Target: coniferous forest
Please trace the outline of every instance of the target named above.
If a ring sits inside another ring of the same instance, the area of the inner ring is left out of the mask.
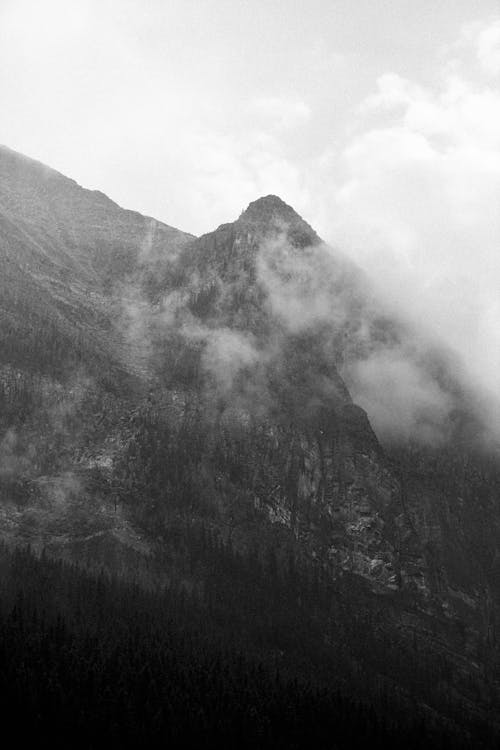
[[[346,680],[345,661],[353,656],[336,648],[337,671],[331,649],[318,647],[317,634],[308,632],[307,619],[296,602],[307,589],[292,570],[281,580],[271,562],[266,570],[243,561],[201,529],[191,534],[189,557],[192,565],[209,564],[214,586],[201,594],[175,583],[154,591],[101,573],[92,573],[26,549],[0,549],[0,695],[4,731],[12,731],[20,746],[36,742],[37,746],[88,748],[100,747],[343,748],[371,747],[420,749],[493,747],[488,731],[472,738],[418,710],[412,700],[395,694],[380,682],[378,688],[358,689],[353,699],[354,675]],[[316,581],[316,599],[328,598],[327,587]],[[242,589],[228,591],[238,580]]]

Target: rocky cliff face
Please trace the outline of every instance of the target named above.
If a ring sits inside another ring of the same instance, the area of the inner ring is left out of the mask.
[[[169,342],[169,354],[159,371],[182,387],[196,390],[217,406],[217,421],[246,424],[259,431],[258,450],[251,473],[242,472],[240,482],[273,522],[286,526],[309,554],[323,560],[334,575],[346,569],[363,577],[376,588],[409,589],[429,602],[435,594],[447,598],[442,556],[438,565],[432,548],[445,538],[459,568],[462,543],[454,536],[469,533],[443,524],[454,502],[449,489],[436,489],[440,474],[446,486],[449,455],[459,431],[450,419],[437,442],[407,441],[403,461],[390,440],[383,450],[369,423],[369,416],[353,402],[340,369],[349,382],[351,364],[377,351],[398,350],[444,389],[457,410],[473,416],[459,383],[443,361],[436,375],[436,352],[414,347],[411,331],[396,319],[391,320],[381,304],[374,299],[364,278],[343,256],[324,245],[318,236],[293,210],[274,195],[253,202],[234,224],[228,224],[186,245],[178,259],[175,272],[164,284],[158,310],[167,322],[158,335]],[[243,449],[248,457],[254,449],[252,430],[248,429]],[[189,349],[192,355],[187,370],[183,358]],[[422,413],[420,427],[428,416]]]

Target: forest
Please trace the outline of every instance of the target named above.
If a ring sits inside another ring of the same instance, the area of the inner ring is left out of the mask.
[[[388,691],[355,697],[344,679],[336,679],[330,650],[328,669],[299,668],[301,658],[280,662],[285,650],[295,650],[310,665],[311,639],[315,639],[317,666],[326,655],[293,602],[308,590],[291,565],[285,577],[279,575],[271,560],[265,573],[260,565],[252,568],[202,529],[187,535],[191,565],[210,565],[204,594],[176,582],[154,591],[101,573],[85,571],[44,555],[37,556],[29,549],[0,547],[0,694],[4,732],[12,731],[18,743],[57,748],[132,747],[306,748],[406,747],[412,749],[494,747],[488,734],[470,740],[451,723],[433,721],[430,710],[427,716],[410,701],[396,700]],[[327,597],[326,588],[317,582],[315,600]],[[236,591],[228,593],[238,567]],[[274,639],[273,659],[268,644]]]

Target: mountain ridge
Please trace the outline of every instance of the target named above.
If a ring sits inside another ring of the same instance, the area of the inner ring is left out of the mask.
[[[270,560],[278,572],[293,564],[343,591],[351,586],[367,626],[408,654],[415,640],[429,657],[444,660],[442,684],[424,690],[393,670],[387,677],[446,714],[446,694],[454,707],[465,701],[475,717],[484,717],[500,692],[493,665],[500,663],[496,633],[500,619],[498,546],[500,542],[500,474],[496,460],[466,440],[455,411],[471,412],[447,364],[440,381],[434,374],[440,368],[400,321],[389,316],[354,265],[323,243],[311,227],[277,196],[264,196],[251,203],[235,221],[197,238],[113,205],[112,214],[102,213],[103,197],[61,180],[71,196],[52,191],[38,169],[21,178],[14,167],[2,170],[5,153],[0,150],[0,208],[6,195],[9,210],[0,215],[0,534],[11,543],[26,543],[74,561],[148,579],[153,563],[161,581],[179,577],[194,590],[210,585],[200,570],[185,562],[182,539],[186,525],[204,529],[243,559]],[[382,442],[371,424],[370,404],[377,404],[370,379],[359,377],[374,368],[397,378],[408,372],[428,389],[409,418],[408,433]],[[386,673],[358,643],[360,657],[376,675]],[[359,392],[366,394],[367,409],[355,404]]]

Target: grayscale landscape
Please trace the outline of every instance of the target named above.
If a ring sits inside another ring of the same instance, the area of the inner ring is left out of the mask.
[[[228,29],[249,40],[288,3],[240,5],[251,26],[242,32],[226,3],[195,3],[168,9],[155,1],[144,14],[135,0],[118,16],[118,3],[47,3],[47,14],[25,2],[0,4],[1,38],[19,67],[20,82],[37,82],[29,60],[57,68],[70,112],[83,113],[62,65],[67,54],[87,102],[81,71],[87,69],[94,106],[84,153],[79,129],[51,133],[46,116],[57,88],[48,84],[36,141],[25,121],[26,91],[0,77],[0,100],[13,107],[0,134],[10,142],[0,148],[0,692],[4,726],[23,742],[54,748],[138,747],[468,749],[500,747],[500,468],[498,191],[500,184],[500,25],[488,7],[475,15],[461,2],[435,12],[437,79],[413,48],[368,43],[361,73],[346,73],[355,57],[320,34],[322,14],[334,39],[334,18],[323,2],[314,3],[311,19],[299,3],[283,23],[293,37],[304,32],[311,75],[321,76],[321,65],[339,65],[348,80],[364,88],[369,65],[405,64],[421,82],[382,72],[353,107],[343,102],[330,144],[322,123],[314,133],[314,100],[271,96],[255,71],[272,71],[274,57],[245,62],[249,84],[247,116],[260,124],[253,133],[232,113],[225,133],[206,112],[197,71],[189,90],[201,100],[199,122],[171,82],[159,45],[168,19],[194,24],[189,48],[196,61],[211,50],[238,61]],[[158,76],[130,79],[131,117],[119,125],[95,86],[114,91],[113,66],[93,69],[93,29],[119,48],[133,34],[132,60],[158,66]],[[161,91],[160,81],[172,87],[173,121],[153,133],[137,117],[143,93]],[[381,3],[380,39],[408,34],[409,19],[397,20],[408,3]],[[333,3],[348,40],[365,33],[370,12],[362,1],[350,22],[346,3]],[[293,72],[293,52],[277,31],[277,48],[290,68],[273,73],[281,86]],[[227,105],[234,82],[226,69],[212,93]],[[216,36],[194,45],[204,21]],[[100,115],[113,134],[91,135]],[[309,128],[307,139],[290,140],[293,128]],[[359,118],[376,116],[382,119],[361,129]],[[137,200],[142,213],[117,204]],[[142,47],[145,28],[152,48]]]

